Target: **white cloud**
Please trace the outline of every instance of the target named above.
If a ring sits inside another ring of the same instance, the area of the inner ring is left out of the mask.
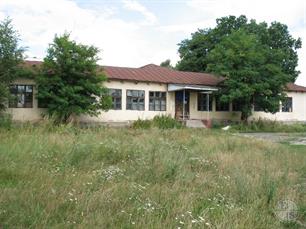
[[[138,67],[150,63],[159,63],[169,57],[174,64],[178,59],[177,45],[181,40],[187,38],[199,28],[211,27],[215,26],[215,19],[221,16],[246,14],[248,18],[254,18],[258,21],[272,21],[277,20],[289,25],[290,31],[296,37],[302,37],[304,47],[299,52],[299,69],[302,73],[297,82],[306,85],[306,18],[305,11],[306,0],[281,1],[277,0],[259,0],[255,1],[245,0],[203,0],[199,1],[193,0],[185,2],[188,6],[184,8],[184,17],[169,11],[165,14],[173,19],[178,23],[167,25],[162,23],[161,18],[157,18],[150,10],[135,0],[120,0],[121,6],[115,4],[108,8],[102,2],[91,4],[89,8],[84,8],[71,0],[0,0],[0,20],[7,16],[11,17],[16,28],[20,33],[24,45],[30,47],[27,53],[29,57],[35,56],[42,59],[48,46],[52,41],[55,34],[62,34],[66,31],[71,32],[71,38],[86,44],[92,44],[101,49],[101,64],[110,65]],[[144,20],[131,20],[132,13],[140,15]],[[176,6],[174,2],[170,7],[174,10]],[[164,7],[162,0],[159,7]]]
[[[156,16],[145,7],[135,0],[123,0],[123,6],[127,9],[133,11],[139,12],[141,14],[145,17],[145,21],[141,24],[148,25],[152,25],[156,23],[157,21],[157,20]]]
[[[86,44],[92,44],[98,47],[102,50],[101,54],[102,64],[108,65],[131,66],[140,66],[150,62],[149,54],[154,51],[143,36],[140,29],[142,23],[129,23],[117,18],[107,9],[95,11],[95,10],[81,8],[75,2],[67,0],[55,0],[51,1],[33,0],[25,0],[21,1],[15,0],[1,0],[0,5],[0,17],[9,16],[13,19],[13,23],[20,34],[24,45],[29,47],[28,56],[33,57],[43,58],[49,43],[51,43],[55,34],[62,34],[66,31],[71,32],[71,37],[79,42]],[[147,56],[147,58],[142,57]]]

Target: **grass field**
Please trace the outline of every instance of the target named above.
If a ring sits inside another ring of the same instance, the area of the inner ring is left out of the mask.
[[[306,221],[306,148],[266,142],[239,137],[218,131],[183,129],[162,130],[154,129],[82,129],[67,127],[50,128],[29,126],[8,131],[0,129],[0,228],[44,228],[48,227],[63,228],[217,228],[301,228]],[[289,199],[295,202],[298,208],[297,223],[282,223],[275,215],[277,201]]]

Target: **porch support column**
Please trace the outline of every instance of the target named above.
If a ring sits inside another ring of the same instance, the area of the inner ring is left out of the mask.
[[[210,113],[209,108],[209,104],[210,106],[209,101],[209,93],[206,94],[206,98],[207,104],[206,102],[207,110],[207,123],[209,119],[209,111]]]
[[[185,120],[185,88],[183,91],[183,120]]]

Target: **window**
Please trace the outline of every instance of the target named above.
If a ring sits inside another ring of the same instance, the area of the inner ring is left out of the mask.
[[[33,106],[33,86],[31,85],[11,85],[10,88],[10,92],[12,97],[9,102],[9,107],[12,108],[32,108]]]
[[[221,96],[217,96],[216,99],[216,111],[229,111],[229,103],[227,103],[221,102],[220,97]]]
[[[257,104],[255,100],[254,105],[254,111],[257,112],[263,112],[264,110],[258,103]]]
[[[242,106],[240,102],[238,101],[233,101],[232,104],[232,111],[237,112],[242,110]]]
[[[198,93],[198,111],[207,111],[208,99],[209,96],[209,111],[212,111],[212,103],[213,97],[210,95],[202,93]]]
[[[110,95],[112,98],[112,108],[110,109],[117,110],[121,110],[122,108],[122,90],[120,89],[110,89],[109,91]]]
[[[156,92],[150,91],[149,94],[149,110],[152,111],[166,111],[166,92],[162,92],[154,91]]]
[[[282,103],[282,112],[291,112],[293,111],[292,107],[293,103],[292,97],[286,97],[286,98]]]
[[[144,99],[145,101],[145,91],[141,90],[127,90],[127,99],[126,103],[127,103],[126,109],[129,110],[144,110],[145,104]]]

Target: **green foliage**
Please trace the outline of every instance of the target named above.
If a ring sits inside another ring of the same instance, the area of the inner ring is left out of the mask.
[[[78,44],[74,41],[70,40],[69,33],[62,36],[56,36],[53,42],[49,47],[42,68],[42,74],[38,77],[37,82],[39,88],[37,97],[47,108],[48,114],[56,118],[57,122],[66,122],[74,116],[78,116],[82,114],[94,115],[98,115],[101,110],[108,109],[111,104],[107,89],[103,86],[103,82],[107,79],[97,64],[99,50],[95,47]]]
[[[20,65],[22,62],[24,57],[23,56],[25,49],[19,46],[19,41],[20,41],[18,32],[14,29],[12,25],[12,21],[8,18],[0,22],[0,111],[5,109],[7,102],[9,98],[9,85],[18,77],[18,73],[20,70]]]
[[[2,113],[0,113],[0,128],[2,128],[8,130],[12,128],[12,118],[10,114]]]
[[[168,69],[173,69],[174,68],[171,64],[171,60],[169,59],[166,60],[162,62],[161,62],[160,66],[163,67],[170,68]]]
[[[152,124],[152,121],[150,120],[145,120],[139,119],[135,121],[132,124],[132,128],[137,129],[147,129],[151,128]]]
[[[153,125],[158,128],[160,129],[164,129],[181,128],[182,126],[182,124],[175,119],[168,115],[161,115],[159,116],[155,116],[153,120]]]
[[[242,123],[234,125],[230,129],[235,130],[242,132],[286,132],[288,133],[293,132],[291,133],[298,132],[306,132],[306,124],[296,123],[287,124],[276,121],[274,121],[259,119],[260,120],[250,122],[248,123]]]
[[[242,120],[246,120],[251,115],[252,105],[255,103],[265,111],[273,113],[277,112],[279,108],[279,101],[285,99],[284,92],[287,83],[294,82],[299,73],[296,69],[298,58],[297,51],[301,46],[301,40],[293,38],[289,33],[287,26],[277,22],[273,22],[269,27],[265,22],[261,23],[257,23],[253,20],[248,21],[244,15],[237,18],[232,16],[217,19],[217,27],[210,29],[200,30],[193,34],[191,39],[182,41],[179,45],[179,51],[181,59],[177,66],[178,70],[185,70],[203,72],[211,72],[225,77],[220,93],[222,102],[233,102],[241,104]]]
[[[154,120],[145,120],[139,119],[134,122],[133,121],[132,127],[136,129],[148,129],[152,127],[155,127],[159,129],[165,129],[182,128],[182,124],[170,116],[168,115],[159,115],[161,116],[156,116],[152,119]]]

